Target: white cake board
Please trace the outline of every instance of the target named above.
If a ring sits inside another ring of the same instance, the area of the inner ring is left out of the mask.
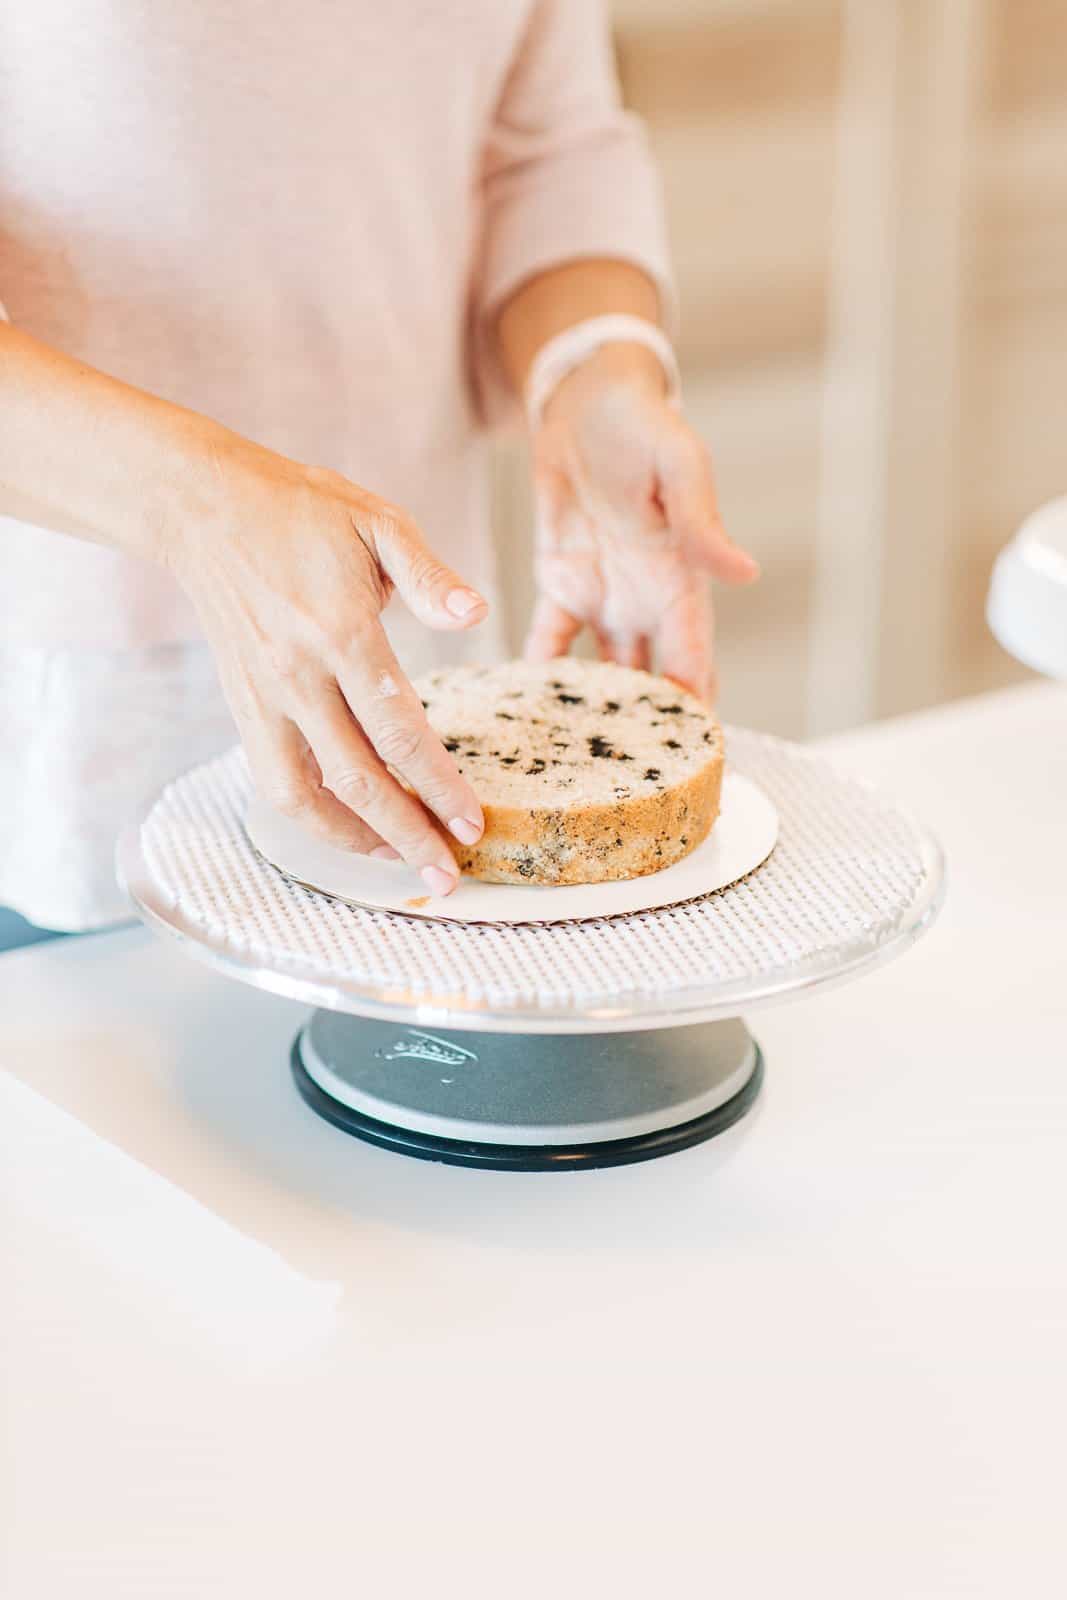
[[[642,912],[684,903],[732,886],[762,865],[771,854],[778,836],[778,812],[759,785],[732,770],[724,776],[720,814],[706,841],[688,856],[661,871],[635,879],[587,885],[549,887],[486,883],[464,875],[454,893],[444,898],[431,897],[415,870],[403,863],[383,862],[329,845],[253,796],[245,819],[248,836],[260,855],[290,878],[304,886],[359,907],[434,920],[502,925],[582,921]]]

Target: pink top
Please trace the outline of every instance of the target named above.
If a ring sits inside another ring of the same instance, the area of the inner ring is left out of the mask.
[[[507,414],[507,397],[484,333],[491,313],[525,277],[567,258],[596,255],[633,259],[665,284],[667,271],[656,180],[638,126],[619,108],[601,0],[235,0],[222,4],[128,0],[74,9],[67,0],[36,0],[11,12],[0,57],[0,294],[14,323],[110,373],[207,414],[289,456],[338,469],[411,510],[436,548],[476,584],[493,590],[482,426]],[[197,629],[181,593],[154,567],[4,518],[0,527],[0,635],[8,644],[134,646],[187,637]]]

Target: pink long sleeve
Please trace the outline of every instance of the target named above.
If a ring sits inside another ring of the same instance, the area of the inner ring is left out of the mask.
[[[104,371],[206,414],[287,455],[333,467],[408,508],[440,555],[489,595],[495,588],[482,424],[506,410],[507,390],[494,371],[483,332],[494,309],[519,282],[550,264],[591,254],[631,259],[668,284],[657,187],[639,128],[619,109],[602,0],[271,0],[231,0],[219,7],[188,0],[116,0],[73,16],[67,0],[34,0],[0,53],[0,294],[15,325]],[[139,646],[190,637],[197,623],[185,598],[163,571],[0,515],[0,637],[30,646]],[[427,632],[394,606],[389,620],[406,666],[429,665]],[[460,649],[458,634],[432,650]],[[488,649],[482,629],[469,648]]]
[[[592,257],[628,260],[646,271],[658,284],[666,322],[674,323],[674,299],[658,178],[640,122],[621,107],[603,0],[535,0],[526,32],[494,112],[482,162],[483,228],[473,310],[474,365],[481,410],[491,424],[510,416],[515,402],[494,355],[490,324],[501,305],[526,279],[563,262]]]

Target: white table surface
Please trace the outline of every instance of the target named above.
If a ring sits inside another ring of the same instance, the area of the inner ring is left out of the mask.
[[[0,1129],[4,1174],[0,1272],[4,1455],[0,1589],[10,1600],[305,1595],[625,1596],[1059,1598],[1067,1586],[1064,1449],[1067,1399],[1067,691],[1037,685],[838,740],[836,759],[883,784],[933,825],[948,849],[951,890],[939,927],[905,958],[865,980],[754,1017],[769,1068],[760,1111],[722,1139],[646,1165],[570,1176],[494,1174],[422,1164],[365,1146],[311,1116],[289,1082],[286,1052],[303,1010],[218,977],[139,930],[33,948],[0,959]]]

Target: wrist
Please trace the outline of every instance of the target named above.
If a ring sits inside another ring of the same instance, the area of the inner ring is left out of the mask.
[[[186,411],[167,416],[152,446],[157,469],[152,478],[152,491],[145,499],[139,537],[142,554],[161,565],[185,588],[198,569],[198,549],[214,543],[226,520],[224,505],[231,476],[227,463],[231,452],[227,430],[206,418]]]
[[[638,387],[654,384],[672,405],[678,403],[679,377],[676,359],[670,342],[658,325],[644,318],[626,314],[610,313],[576,322],[546,342],[536,353],[526,378],[524,396],[529,426],[535,428],[566,381],[575,375],[570,393],[580,392],[582,382],[601,388],[605,383]],[[578,380],[580,369],[585,376]]]
[[[594,351],[560,380],[545,401],[541,413],[542,420],[548,422],[575,404],[609,389],[625,389],[665,399],[670,391],[670,382],[661,361],[652,350],[643,345],[619,342],[603,345]]]

